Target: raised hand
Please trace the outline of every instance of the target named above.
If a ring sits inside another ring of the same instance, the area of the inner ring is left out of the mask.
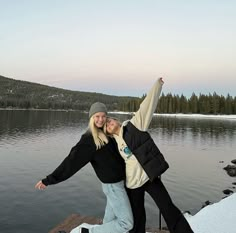
[[[163,78],[161,77],[160,76],[159,80],[161,84],[164,84]]]

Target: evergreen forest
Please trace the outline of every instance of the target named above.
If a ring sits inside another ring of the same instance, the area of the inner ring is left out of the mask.
[[[87,111],[92,103],[97,102],[102,102],[106,104],[109,110],[114,111],[118,111],[133,112],[138,110],[140,104],[145,97],[145,93],[141,98],[125,96],[115,96],[92,92],[73,91],[57,88],[35,83],[12,79],[0,75],[0,108],[40,109],[52,109],[75,110]],[[156,112],[161,113],[208,114],[236,114],[236,96],[231,96],[229,93],[227,96],[219,95],[215,93],[203,94],[196,95],[194,92],[189,99],[183,95],[177,95],[169,93],[167,94],[162,93]]]

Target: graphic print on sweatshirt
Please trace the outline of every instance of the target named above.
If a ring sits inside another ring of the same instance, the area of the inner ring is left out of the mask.
[[[131,151],[126,144],[122,143],[120,147],[120,151],[124,153],[122,154],[126,154],[125,155],[128,160],[132,155],[132,152]]]

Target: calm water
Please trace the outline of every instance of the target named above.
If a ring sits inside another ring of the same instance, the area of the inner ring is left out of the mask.
[[[87,114],[76,112],[44,111],[10,111],[0,110],[0,162],[1,166],[0,173],[0,218],[1,232],[8,233],[38,233],[47,232],[72,213],[80,213],[84,215],[103,216],[105,205],[105,199],[99,182],[91,166],[88,165],[67,181],[57,185],[48,187],[45,191],[35,190],[34,185],[38,181],[54,170],[77,142],[87,126]],[[188,210],[194,215],[206,200],[213,202],[219,201],[224,195],[221,190],[228,188],[234,188],[232,184],[236,179],[228,176],[222,168],[236,158],[236,120],[183,119],[163,117],[154,117],[150,127],[150,132],[171,166],[162,178],[175,204],[182,210]],[[147,194],[146,208],[147,210],[148,226],[158,227],[158,211]],[[121,120],[129,119],[129,115],[118,115]]]

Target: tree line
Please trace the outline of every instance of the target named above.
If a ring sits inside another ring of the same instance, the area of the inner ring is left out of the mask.
[[[202,94],[201,93],[198,97],[194,92],[190,98],[185,97],[183,94],[179,96],[179,95],[165,94],[163,93],[160,97],[159,102],[155,113],[168,113],[199,114],[224,114],[228,115],[232,114],[236,114],[236,97],[233,97],[228,94],[226,97],[215,93],[206,95]],[[104,98],[101,100],[92,97],[90,102],[87,98],[87,101],[72,100],[66,101],[64,99],[60,100],[60,98],[54,99],[48,99],[32,98],[30,99],[18,97],[7,97],[3,99],[0,99],[0,108],[7,108],[38,109],[61,109],[70,110],[68,109],[77,110],[88,110],[90,106],[93,102],[100,101],[105,103],[110,110],[116,111],[133,112],[137,111],[141,103],[145,97],[143,94],[142,98],[129,98],[117,100],[117,98]]]
[[[0,75],[0,108],[44,109],[63,109],[67,110],[71,109],[76,110],[88,111],[91,104],[98,101],[106,104],[109,110],[114,111],[134,112],[138,110],[140,104],[147,95],[143,95],[140,99],[139,97],[117,96],[107,95],[99,93],[96,93],[65,90],[60,88],[50,87],[45,85],[7,78]],[[212,114],[236,114],[236,97],[230,96],[229,94],[226,96],[219,95],[215,92],[212,94],[200,94],[197,96],[194,92],[189,99],[183,95],[174,95],[170,93],[161,95],[159,101],[156,111],[156,113],[169,113]]]
[[[219,95],[214,92],[213,94],[207,94],[209,95],[201,94],[200,93],[198,97],[194,92],[189,99],[183,95],[173,95],[169,93],[165,95],[164,92],[161,96],[157,108],[155,112],[158,113],[167,113],[172,114],[176,113],[191,114],[224,114],[228,115],[232,114],[236,114],[236,97],[233,97],[228,94],[226,97],[221,95]],[[140,104],[145,97],[144,94],[141,99],[135,100],[130,100],[129,102],[121,104],[121,110],[124,111],[134,112],[138,110]]]

